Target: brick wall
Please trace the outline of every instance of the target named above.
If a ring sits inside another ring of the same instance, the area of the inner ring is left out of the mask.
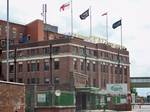
[[[0,112],[25,112],[25,88],[23,84],[16,83],[12,83],[8,82],[0,81]]]

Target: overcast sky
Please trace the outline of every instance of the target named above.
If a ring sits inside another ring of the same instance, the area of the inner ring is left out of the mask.
[[[149,51],[150,45],[150,15],[149,10],[150,12],[150,5],[149,7],[150,1],[148,0],[73,0],[73,13],[74,33],[82,34],[89,37],[89,18],[84,20],[80,20],[79,15],[89,8],[91,5],[92,13],[92,29],[93,31],[91,35],[101,37],[106,35],[105,30],[105,16],[101,16],[104,12],[108,12],[108,21],[109,41],[115,43],[120,44],[120,28],[112,29],[112,24],[122,18],[123,38],[123,45],[128,49],[130,54],[131,72],[130,71],[131,76],[150,76],[150,49]],[[59,9],[62,4],[69,2],[69,0],[10,0],[10,21],[22,24],[26,24],[36,19],[42,19],[41,13],[42,11],[42,3],[46,3],[48,8],[47,11],[47,23],[50,24],[55,25],[59,27],[59,33],[70,33],[70,9],[68,8],[61,13]],[[6,20],[6,0],[0,0],[0,19]]]

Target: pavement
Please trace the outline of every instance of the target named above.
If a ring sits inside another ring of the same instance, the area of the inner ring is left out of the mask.
[[[150,105],[134,105],[134,107],[132,107],[132,111],[122,111],[108,110],[103,111],[105,110],[84,110],[79,112],[150,112]]]

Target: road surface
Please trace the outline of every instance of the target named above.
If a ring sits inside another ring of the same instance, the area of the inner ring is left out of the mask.
[[[133,110],[130,112],[150,112],[150,105],[144,105],[138,106],[140,105],[135,105]]]

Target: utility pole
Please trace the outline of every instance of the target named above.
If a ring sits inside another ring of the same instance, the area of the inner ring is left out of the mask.
[[[120,71],[120,48],[118,48],[118,54],[117,59],[118,63],[117,67],[118,71],[117,69],[119,79],[119,83],[121,83],[121,78],[120,74],[121,76]]]
[[[50,80],[51,86],[54,86],[53,75],[53,73],[52,69],[53,71],[52,62],[52,44],[50,44],[49,47],[49,51],[50,59],[49,63],[50,67]]]
[[[2,75],[2,47],[0,42],[0,80],[3,80],[3,75]],[[1,41],[0,41],[1,42]]]
[[[9,81],[9,0],[7,0],[7,48],[6,53],[7,57],[6,55],[7,60],[6,67],[7,71],[6,72],[6,81]]]
[[[16,62],[17,56],[16,58],[17,54],[16,56],[17,50],[16,46],[15,45],[14,52],[14,82],[17,82],[17,73],[16,69],[17,61]]]

